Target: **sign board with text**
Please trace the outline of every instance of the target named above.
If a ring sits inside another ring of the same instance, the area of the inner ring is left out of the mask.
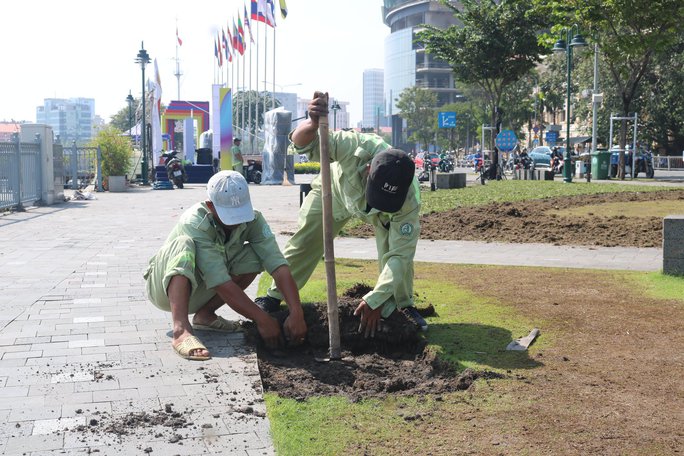
[[[438,112],[438,128],[456,128],[456,112]]]

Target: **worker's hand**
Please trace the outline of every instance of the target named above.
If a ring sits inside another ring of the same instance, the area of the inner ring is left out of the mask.
[[[376,309],[371,309],[367,303],[362,299],[361,302],[354,312],[354,315],[359,316],[360,314],[360,323],[358,331],[360,332],[364,332],[364,337],[374,337],[377,329],[378,329],[381,317],[381,313],[382,305]]]
[[[328,112],[328,93],[324,92],[316,91],[311,101],[308,105],[308,112],[309,118],[314,126],[318,127],[319,118],[322,114],[327,116]]]
[[[292,311],[285,321],[283,327],[285,338],[291,346],[297,346],[304,342],[306,336],[307,328],[302,312],[292,313]]]
[[[262,317],[258,321],[254,321],[257,325],[257,329],[266,346],[271,349],[276,348],[281,344],[282,336],[278,321],[264,312]]]

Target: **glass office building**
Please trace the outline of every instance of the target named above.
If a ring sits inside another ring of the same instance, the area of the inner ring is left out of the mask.
[[[75,140],[78,145],[83,145],[91,140],[93,136],[93,129],[95,116],[94,99],[86,98],[81,98],[59,99],[51,98],[53,99],[44,99],[44,105],[36,107],[36,123],[48,125],[52,127],[56,138],[58,137],[60,142],[65,145],[71,145]]]
[[[380,127],[385,127],[389,125],[385,113],[386,106],[384,100],[384,71],[381,69],[366,69],[363,74],[363,114],[361,126],[367,128],[373,128],[377,130]]]
[[[440,28],[446,28],[458,23],[451,10],[435,0],[384,0],[382,11],[384,23],[391,29],[391,33],[385,40],[385,55],[384,98],[386,102],[386,115],[390,117],[393,134],[392,141],[394,145],[403,143],[401,136],[404,121],[397,115],[396,100],[404,89],[414,86],[429,89],[436,93],[439,106],[457,101],[461,94],[456,90],[451,68],[448,64],[435,58],[429,54],[414,40],[416,33],[423,29],[422,25],[427,24]],[[458,2],[451,2],[459,7]]]

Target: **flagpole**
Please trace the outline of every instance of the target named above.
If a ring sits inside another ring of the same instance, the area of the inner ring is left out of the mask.
[[[248,123],[249,131],[249,135],[250,153],[254,155],[254,147],[252,131],[252,110],[250,106],[249,113],[249,119]],[[249,92],[251,96],[252,86],[252,45],[249,51]],[[251,29],[250,31],[250,39],[251,37]]]
[[[257,46],[256,61],[256,82],[255,80],[257,98],[256,96],[257,103],[255,105],[255,117],[256,115],[255,123],[255,127],[254,131],[257,141],[257,148],[259,147],[258,140],[258,121],[259,117],[258,114],[259,106],[258,101],[259,79],[259,49]],[[259,22],[258,19],[256,23],[257,33],[257,42],[259,42],[260,38]],[[257,15],[258,18],[258,12]]]
[[[175,49],[176,53],[176,71],[175,75],[177,79],[177,96],[178,96],[177,100],[181,100],[180,93],[180,76],[181,76],[179,64],[179,41],[180,39],[178,34],[178,30],[177,19],[176,20],[176,33],[177,37]]]
[[[272,80],[273,86],[273,87],[272,109],[275,109],[275,94],[276,62],[276,30],[274,25],[273,30],[273,82]]]

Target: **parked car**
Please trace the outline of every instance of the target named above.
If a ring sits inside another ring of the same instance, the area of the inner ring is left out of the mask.
[[[435,153],[426,153],[420,152],[422,153],[418,153],[414,159],[414,162],[417,169],[423,169],[425,160],[425,155],[430,160],[433,166],[438,167],[440,160],[439,155]]]

